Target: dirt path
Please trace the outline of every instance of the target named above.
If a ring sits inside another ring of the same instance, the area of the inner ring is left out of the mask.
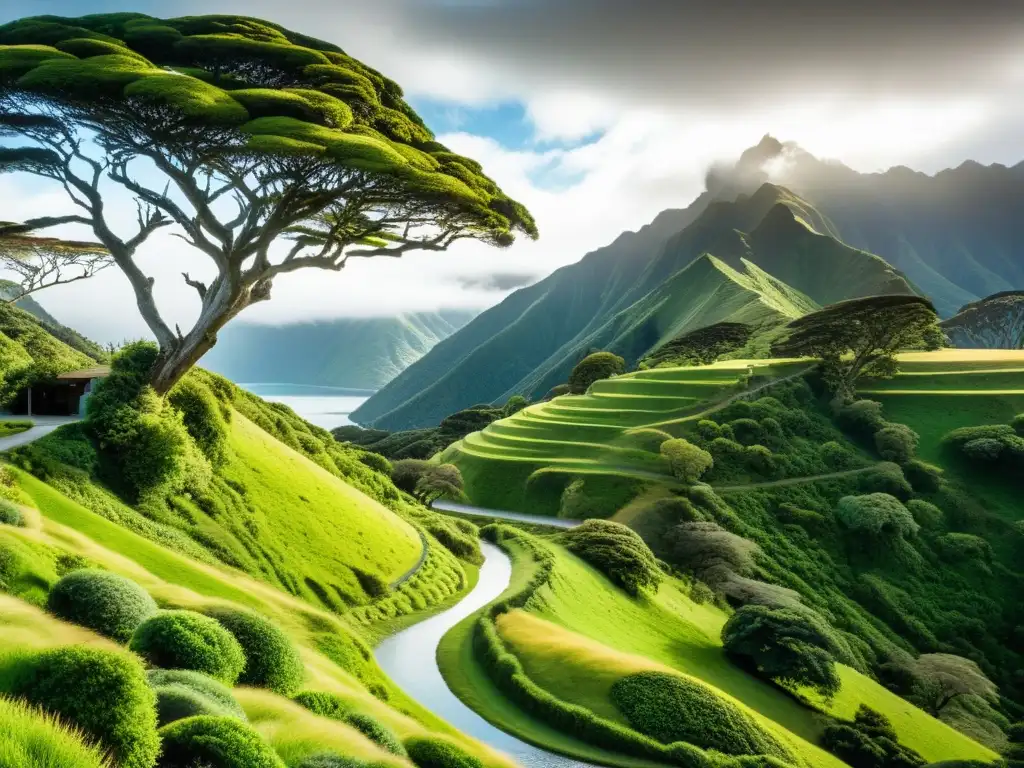
[[[876,468],[878,464],[867,467],[818,475],[789,478],[759,483],[751,483],[729,486],[711,485],[712,489],[717,493],[724,493],[801,484],[853,476],[865,473]]]

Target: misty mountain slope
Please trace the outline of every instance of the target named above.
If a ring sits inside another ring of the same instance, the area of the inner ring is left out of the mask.
[[[645,267],[652,251],[657,250],[667,238],[696,219],[705,209],[708,198],[703,195],[686,209],[665,211],[638,231],[624,233],[608,245],[589,253],[579,263],[560,268],[543,280],[512,293],[497,305],[485,311],[453,336],[438,344],[429,354],[401,374],[351,415],[356,422],[367,424],[402,405],[416,401],[418,408],[425,403],[425,390],[433,388],[432,402],[427,410],[431,415],[413,420],[419,426],[434,426],[440,419],[469,405],[494,401],[511,386],[539,366],[567,340],[575,337],[593,324],[595,317],[608,317]],[[457,371],[454,391],[447,391],[437,384]],[[472,376],[461,376],[464,371],[473,371]]]
[[[965,348],[1024,349],[1024,291],[1009,291],[995,294],[984,299],[962,307],[958,313],[941,324],[954,347]]]
[[[512,294],[504,303],[485,313],[417,363],[353,414],[358,422],[392,430],[431,426],[448,414],[477,403],[500,402],[519,392],[535,399],[566,378],[573,365],[592,348],[608,349],[624,356],[630,364],[677,334],[722,321],[774,324],[828,302],[876,293],[914,292],[908,282],[880,258],[845,246],[821,231],[832,231],[832,224],[805,201],[780,186],[767,184],[731,202],[715,201],[658,246],[614,269],[607,269],[607,258],[616,254],[611,247],[561,269],[545,281]],[[721,297],[719,291],[731,291],[743,288],[742,311]],[[694,261],[706,253],[716,258],[700,266]],[[774,273],[767,265],[784,272],[796,285]]]
[[[833,222],[845,243],[880,256],[901,271],[933,301],[940,314],[950,318],[961,306],[997,292],[1024,288],[1024,218],[1020,214],[1024,188],[1024,163],[1009,167],[998,164],[986,166],[970,161],[930,176],[901,166],[882,173],[862,174],[838,163],[824,162],[793,146],[777,144],[777,151],[789,160],[779,180],[810,201]]]
[[[29,314],[56,340],[91,359],[92,363],[107,361],[108,357],[106,350],[73,329],[63,325],[30,295],[15,301],[13,307]],[[20,289],[16,284],[6,280],[0,280],[0,303],[10,307],[7,303],[11,297],[20,294]]]
[[[229,324],[219,335],[218,344],[201,360],[204,367],[239,382],[292,383],[371,390],[379,389],[440,342],[461,328],[476,315],[473,311],[448,310],[377,318],[344,318],[327,321],[274,326],[240,323]]]

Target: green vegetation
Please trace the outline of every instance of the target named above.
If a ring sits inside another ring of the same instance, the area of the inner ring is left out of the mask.
[[[0,662],[0,688],[6,694],[21,698],[77,729],[111,753],[119,765],[125,768],[153,768],[160,746],[156,731],[155,698],[147,683],[144,669],[137,659],[126,654],[96,648],[66,647],[32,654],[8,653]]]
[[[824,741],[827,748],[854,768],[912,768],[923,765],[925,761],[917,752],[899,744],[896,732],[888,718],[862,704],[858,709],[852,723],[832,725],[825,728]]]
[[[770,755],[784,759],[791,758],[788,752],[741,710],[720,697],[708,687],[681,676],[657,672],[642,672],[620,678],[610,689],[611,699],[635,729],[666,744],[681,741],[730,755]]]
[[[704,473],[713,466],[714,462],[710,453],[681,438],[665,440],[660,446],[660,453],[667,459],[671,473],[676,478],[685,483],[691,484],[697,482]]]
[[[446,463],[437,465],[431,465],[425,469],[416,481],[414,492],[415,497],[426,505],[430,505],[435,500],[444,499],[456,501],[464,499],[464,482],[459,468],[453,464]]]
[[[33,427],[32,420],[20,419],[0,419],[0,438],[22,433]]]
[[[413,763],[420,768],[481,768],[481,764],[478,759],[468,754],[452,743],[438,739],[418,737],[406,740],[404,747]]]
[[[285,764],[256,732],[246,725],[231,717],[197,716],[176,721],[162,728],[160,732],[162,750],[160,760],[161,768],[190,768],[196,765],[211,764],[225,768],[283,768]]]
[[[537,228],[526,208],[507,197],[476,163],[439,145],[395,84],[334,46],[251,17],[211,16],[160,20],[139,14],[98,14],[76,19],[26,18],[0,26],[0,80],[9,94],[2,99],[6,131],[29,145],[10,149],[4,159],[8,170],[60,180],[70,192],[76,211],[133,285],[141,315],[160,345],[160,354],[147,378],[158,394],[165,395],[214,344],[217,331],[251,303],[268,300],[275,276],[302,268],[341,269],[352,250],[362,257],[397,256],[414,249],[443,250],[457,239],[473,238],[495,246],[511,245],[517,231],[536,238]],[[216,266],[218,278],[209,285],[184,275],[203,303],[199,322],[185,333],[175,332],[158,310],[147,278],[134,260],[138,247],[157,231],[172,224],[193,235],[189,241]],[[104,214],[105,189],[82,175],[69,158],[113,153],[119,156],[123,169],[106,180],[132,195],[141,208],[137,232],[126,240],[113,235]],[[287,258],[273,263],[267,254],[270,243],[289,234],[301,234]],[[220,220],[214,201],[223,193],[233,192],[241,209]],[[158,177],[151,188],[126,166],[153,160]],[[243,181],[255,168],[272,168],[255,195]],[[191,148],[197,143],[210,149],[198,162]],[[236,231],[233,220],[259,223]],[[69,219],[57,215],[46,221],[61,224]],[[221,152],[228,144],[245,152]],[[133,124],[131,138],[120,127]]]
[[[12,502],[6,499],[0,498],[0,524],[18,527],[22,527],[25,525],[24,516],[20,509]]]
[[[942,335],[937,326],[938,318],[932,305],[927,299],[912,295],[889,295],[852,299],[837,303],[793,321],[787,327],[785,336],[772,345],[772,354],[781,357],[812,357],[822,359],[822,376],[831,390],[844,398],[852,397],[860,377],[888,378],[897,370],[896,354],[904,349],[920,347],[935,349],[941,346]]]
[[[213,607],[204,612],[227,629],[239,644],[245,656],[245,666],[237,681],[240,684],[267,688],[283,695],[294,693],[302,683],[305,675],[303,664],[296,648],[287,635],[272,623],[255,613],[228,607]]]
[[[627,527],[615,522],[600,520],[588,520],[578,527],[570,530],[560,536],[560,542],[570,551],[602,572],[615,584],[634,597],[646,589],[657,591],[662,575],[655,557],[643,539]]]
[[[188,717],[206,715],[234,717],[243,721],[248,718],[228,687],[207,675],[187,670],[173,670],[153,669],[148,672],[149,683],[157,697],[157,715],[160,726]]]
[[[99,570],[84,569],[73,571],[60,579],[50,591],[47,606],[50,611],[60,618],[86,627],[120,642],[127,642],[140,624],[157,611],[157,605],[150,595],[135,582],[116,574]]]
[[[56,718],[12,700],[0,700],[0,765],[24,768],[106,768],[105,757],[101,749],[86,742],[79,733]]]
[[[661,346],[638,363],[638,368],[642,370],[660,367],[675,367],[712,364],[726,354],[739,351],[750,341],[754,331],[754,327],[741,323],[721,322],[685,333]]]
[[[588,355],[576,365],[570,373],[568,379],[569,393],[574,394],[585,394],[594,382],[626,373],[626,363],[622,357],[612,353],[600,351]]]
[[[129,648],[139,654],[155,666],[167,669],[183,669],[201,672],[232,686],[238,679],[246,663],[242,647],[232,634],[213,619],[191,611],[162,611],[143,622],[132,636]]]

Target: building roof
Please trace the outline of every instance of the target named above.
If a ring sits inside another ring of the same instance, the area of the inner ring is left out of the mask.
[[[60,380],[89,380],[97,378],[104,378],[110,374],[110,366],[98,366],[91,368],[78,370],[61,373],[56,377]]]

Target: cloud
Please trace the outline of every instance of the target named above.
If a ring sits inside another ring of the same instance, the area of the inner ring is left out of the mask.
[[[483,275],[468,275],[456,276],[456,281],[463,289],[480,289],[484,291],[491,291],[506,292],[527,286],[537,281],[537,275],[525,273],[497,272]]]

